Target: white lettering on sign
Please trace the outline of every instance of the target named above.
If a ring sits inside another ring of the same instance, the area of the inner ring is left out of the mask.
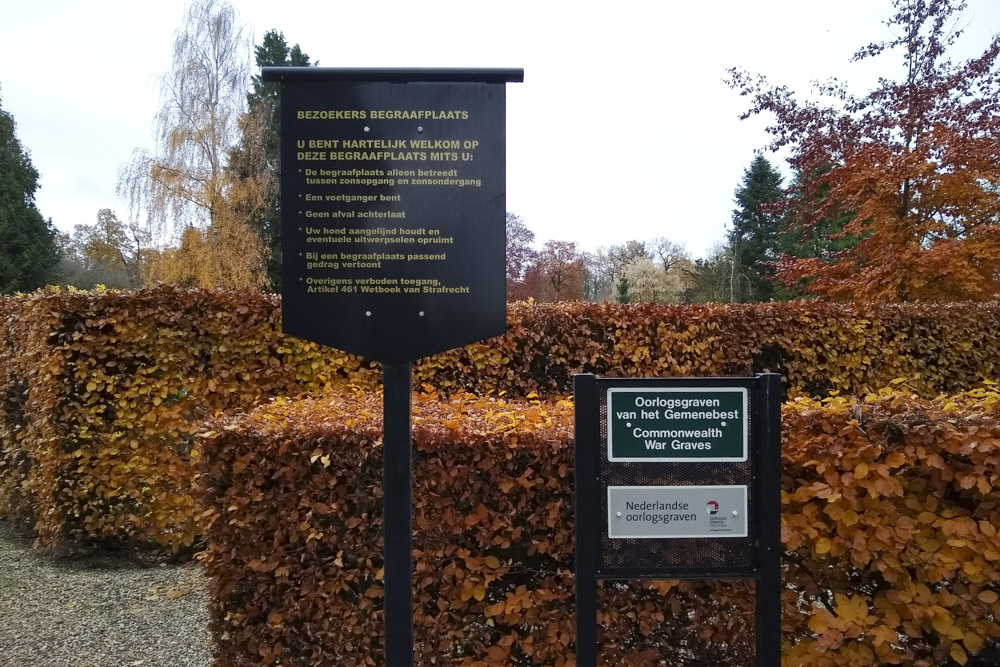
[[[633,429],[633,436],[637,438],[714,438],[722,437],[723,433],[721,429],[715,428],[700,430],[653,430],[638,428]]]
[[[637,396],[635,403],[637,407],[664,407],[669,409],[678,408],[686,409],[693,407],[720,407],[721,403],[719,399],[714,398],[704,399],[672,399],[660,397],[651,398],[642,396]]]
[[[617,462],[739,462],[747,460],[749,448],[749,391],[747,387],[719,384],[688,386],[676,382],[665,387],[654,384],[614,387],[607,389],[607,460]]]

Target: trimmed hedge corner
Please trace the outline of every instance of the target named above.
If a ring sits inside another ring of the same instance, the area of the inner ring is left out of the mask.
[[[192,449],[193,433],[202,419],[248,410],[274,396],[321,390],[328,385],[352,381],[351,369],[362,367],[358,359],[283,336],[280,332],[278,299],[249,292],[210,292],[164,287],[138,292],[38,292],[24,297],[0,299],[0,478],[0,514],[34,521],[40,542],[52,545],[67,537],[118,536],[155,540],[171,546],[190,545],[196,536],[192,482],[197,465]]]

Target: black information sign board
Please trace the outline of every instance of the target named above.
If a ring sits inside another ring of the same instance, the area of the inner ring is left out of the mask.
[[[576,508],[577,666],[594,667],[597,663],[597,579],[677,579],[755,578],[757,582],[757,665],[778,667],[780,657],[780,377],[769,373],[751,378],[607,379],[587,374],[575,378],[576,428],[575,432]]]
[[[323,70],[315,68],[266,68],[269,78],[281,78],[282,260],[283,328],[287,333],[387,363],[407,362],[505,332],[505,80],[516,80],[519,71]]]
[[[413,665],[411,363],[417,359],[505,332],[505,82],[523,81],[523,69],[343,69],[263,67],[262,78],[281,82],[282,318],[285,333],[383,362],[384,398],[383,489],[385,664],[395,667]]]

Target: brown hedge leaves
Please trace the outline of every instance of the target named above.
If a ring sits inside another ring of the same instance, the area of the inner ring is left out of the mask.
[[[172,546],[191,545],[196,535],[191,487],[196,465],[192,434],[201,420],[229,412],[249,409],[272,396],[319,390],[327,384],[350,381],[359,360],[286,338],[279,332],[277,299],[248,292],[208,292],[166,287],[131,293],[41,293],[0,300],[0,401],[0,513],[33,520],[42,543],[55,543],[67,536],[125,536],[154,539]]]
[[[281,335],[277,298],[250,292],[213,292],[163,287],[135,292],[45,293],[0,299],[0,513],[35,521],[41,540],[51,544],[67,536],[113,535],[151,538],[176,547],[196,539],[190,487],[195,462],[191,460],[192,434],[204,418],[247,410],[275,396],[314,395],[345,383],[373,390],[381,380],[377,364]],[[418,361],[414,368],[415,385],[511,397],[567,395],[574,373],[591,372],[611,376],[745,375],[766,369],[782,373],[789,395],[825,396],[831,389],[863,395],[904,376],[921,395],[959,391],[1000,372],[1000,304],[846,306],[809,302],[736,305],[511,304],[506,335]]]
[[[1000,637],[1000,538],[995,527],[1000,525],[1000,392],[992,385],[948,398],[925,401],[901,384],[860,401],[796,399],[784,405],[783,539],[786,547],[784,613],[785,665],[938,664],[949,656],[962,663],[990,637]],[[280,402],[247,417],[220,422],[205,438],[200,490],[209,549],[204,560],[212,579],[212,624],[220,665],[273,664],[280,655],[284,664],[380,665],[382,588],[380,403],[377,396],[358,393],[317,402]],[[462,394],[446,397],[418,395],[414,410],[415,476],[415,610],[417,663],[450,665],[573,664],[571,405],[567,401],[514,403]],[[738,582],[605,583],[601,597],[603,661],[607,664],[749,664],[752,659],[753,586]]]
[[[679,306],[564,304],[511,306],[508,335],[423,360],[414,367],[417,383],[428,390],[415,407],[418,655],[440,657],[439,665],[567,664],[572,655],[572,534],[570,408],[566,402],[513,403],[452,392],[529,397],[565,395],[576,371],[615,375],[742,375],[765,369],[783,373],[792,403],[786,404],[783,538],[787,547],[785,623],[788,665],[932,664],[950,658],[961,662],[999,629],[998,394],[994,385],[932,401],[914,397],[959,392],[1000,374],[999,304],[851,306],[798,302],[781,304]],[[41,540],[108,535],[151,538],[172,546],[190,544],[202,529],[211,544],[206,563],[213,576],[213,622],[222,664],[288,663],[373,664],[381,646],[381,407],[375,395],[379,370],[357,358],[281,335],[276,298],[245,292],[206,292],[163,287],[134,293],[41,293],[0,300],[0,513],[35,522]],[[745,584],[657,582],[602,588],[603,657],[610,664],[746,663],[752,603]],[[336,390],[350,393],[300,405],[283,399],[245,419],[222,420],[200,448],[194,436],[203,420],[246,411],[273,398]],[[832,389],[863,396],[897,377],[909,378],[868,399],[812,401]],[[199,470],[202,506],[197,508],[191,491]]]
[[[883,664],[934,665],[953,659],[962,665],[988,638],[1000,636],[998,594],[1000,578],[1000,398],[996,383],[957,396],[926,400],[915,397],[902,383],[859,401],[837,397],[818,402],[803,397],[787,404],[783,412],[785,470],[783,502],[783,539],[788,550],[784,622],[793,642],[785,664],[822,666]]]
[[[969,389],[981,380],[1000,376],[1000,338],[993,334],[1000,329],[1000,303],[973,304],[841,305],[801,301],[787,303],[670,305],[561,303],[538,305],[523,303],[509,305],[507,335],[443,353],[419,362],[414,371],[418,383],[512,396],[569,394],[574,373],[589,372],[607,376],[733,376],[768,370],[782,374],[789,395],[825,396],[831,390],[862,395],[885,386],[894,378],[905,377],[924,395]]]
[[[219,665],[274,664],[280,654],[283,664],[373,665],[382,663],[381,404],[378,396],[358,393],[322,401],[278,402],[247,417],[222,421],[206,434],[199,490],[209,548],[203,559],[211,578],[211,616]],[[514,403],[459,393],[453,396],[419,395],[413,407],[416,665],[572,665],[573,622],[572,407],[569,401]],[[664,658],[685,665],[691,659],[731,659],[737,665],[747,656],[746,627],[752,615],[743,584],[608,584],[602,594],[605,656],[612,664],[653,664]],[[691,601],[717,589],[717,603],[690,619]]]

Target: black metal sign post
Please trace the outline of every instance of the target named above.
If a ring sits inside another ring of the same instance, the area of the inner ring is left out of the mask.
[[[780,667],[780,598],[780,376],[766,373],[752,378],[606,379],[583,373],[574,380],[575,405],[576,621],[576,664],[580,667],[597,667],[599,654],[597,580],[750,578],[756,580],[756,664],[760,667]]]
[[[600,528],[589,499],[595,499],[599,497],[601,483],[597,452],[599,447],[598,431],[594,419],[599,414],[596,379],[593,374],[581,374],[574,377],[575,430],[574,435],[575,459],[575,487],[574,491],[576,534],[575,569],[576,609],[576,666],[581,667],[596,667],[599,649],[597,630],[598,599],[597,588],[598,557],[600,550]],[[588,512],[592,513],[594,520],[588,519]]]
[[[411,364],[386,364],[383,371],[384,402],[383,407],[383,451],[384,455],[383,472],[384,578],[384,624],[386,665],[412,665],[413,627],[412,603],[412,485],[411,398]]]
[[[411,363],[420,358],[501,334],[505,331],[505,83],[524,80],[521,69],[355,69],[263,67],[262,79],[281,82],[281,186],[282,312],[283,332],[383,363],[384,401],[383,474],[385,663],[392,667],[413,665]]]
[[[762,667],[779,667],[781,662],[781,558],[783,550],[781,540],[781,381],[777,373],[758,374],[760,400],[758,406],[760,432],[760,449],[757,493],[760,499],[760,515],[758,519],[758,545],[759,569],[756,586],[756,653],[758,665]]]

